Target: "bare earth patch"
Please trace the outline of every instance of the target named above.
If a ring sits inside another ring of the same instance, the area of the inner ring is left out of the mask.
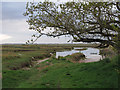
[[[41,64],[40,63],[45,61],[49,59],[50,58],[46,58],[42,60],[37,60],[37,64]]]
[[[101,55],[92,55],[88,56],[85,60],[80,60],[79,63],[85,63],[94,62],[101,61],[99,60],[103,59]]]

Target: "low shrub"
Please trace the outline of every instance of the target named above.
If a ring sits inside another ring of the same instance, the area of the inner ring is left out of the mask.
[[[60,56],[58,56],[58,60],[66,60],[64,57]]]
[[[103,59],[104,63],[110,63],[112,61],[108,58],[104,58],[106,59]]]
[[[84,60],[85,56],[83,53],[75,53],[71,55],[66,58],[68,60],[73,61],[77,61]]]
[[[56,59],[56,57],[57,56],[53,55],[52,54],[51,59]]]
[[[42,54],[36,55],[32,57],[33,60],[40,59],[42,59],[47,58],[51,56],[49,53],[45,53],[47,54]]]
[[[109,48],[105,48],[105,49],[100,50],[100,54],[106,57],[111,57],[117,54],[116,53],[116,52]]]

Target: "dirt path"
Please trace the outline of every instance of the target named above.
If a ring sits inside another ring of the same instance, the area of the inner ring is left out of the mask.
[[[49,59],[50,58],[45,58],[45,59],[34,61],[37,62],[34,66],[35,66],[41,63],[42,62],[43,62]],[[25,70],[30,70],[32,68],[28,67],[25,67],[21,69]]]
[[[92,55],[88,56],[85,60],[80,60],[79,63],[84,63],[95,62],[100,61],[101,58],[102,60],[102,56],[100,55]],[[46,58],[44,59],[35,61],[37,62],[35,65],[41,64],[40,63],[45,61],[49,59],[50,58]],[[26,70],[30,70],[30,68],[26,67],[22,69]],[[48,66],[44,67],[41,69],[48,67]],[[40,69],[42,68],[37,68]],[[1,79],[1,74],[0,77]]]
[[[43,62],[49,59],[50,58],[46,58],[42,60],[37,60],[37,64],[36,65],[41,63],[42,62]]]
[[[83,63],[96,62],[101,60],[99,59],[103,59],[101,55],[91,55],[89,56],[84,60],[79,61],[79,63]]]

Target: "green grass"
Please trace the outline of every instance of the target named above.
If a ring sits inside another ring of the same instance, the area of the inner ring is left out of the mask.
[[[111,59],[110,62],[106,62],[106,60],[100,61],[101,62],[85,63],[80,63],[82,64],[76,63],[72,63],[65,60],[58,60],[52,59],[47,61],[42,63],[36,67],[32,68],[31,71],[14,71],[10,72],[11,71],[5,71],[8,73],[3,73],[4,78],[3,79],[3,87],[7,87],[24,88],[118,88],[118,73],[116,69],[118,68],[117,62],[118,58],[119,57],[115,57]],[[54,64],[52,66],[50,65],[46,68],[41,70],[37,70],[37,68],[41,66],[42,64],[47,65],[47,62]],[[17,77],[20,75],[22,77]],[[16,85],[13,84],[16,83]],[[21,74],[19,73],[21,72]],[[25,78],[24,76],[25,74]]]
[[[36,60],[44,59],[45,58],[50,57],[50,54],[48,53],[54,53],[57,51],[71,50],[74,47],[86,46],[84,45],[61,45],[58,44],[54,45],[3,45],[2,52],[3,50],[2,58],[3,58],[2,62],[3,70],[2,69],[3,75],[3,84],[2,82],[3,88],[117,88],[118,86],[118,77],[120,74],[120,62],[118,62],[118,60],[120,57],[116,56],[112,58],[107,58],[99,62],[85,63],[73,63],[69,61],[68,61],[65,59],[71,56],[63,57],[57,59],[53,56],[48,60],[39,64],[39,65],[34,66],[29,70],[22,70],[22,68],[27,67],[31,67],[29,66],[33,64],[32,56]],[[90,46],[95,46],[93,45],[87,45]]]
[[[3,76],[3,81],[2,79],[3,88],[7,87],[11,88],[15,88],[15,87],[19,86],[19,84],[24,82],[24,81],[29,79],[30,76],[34,74],[34,72],[32,71],[27,71],[19,70],[15,71],[11,70],[5,70],[2,72]]]

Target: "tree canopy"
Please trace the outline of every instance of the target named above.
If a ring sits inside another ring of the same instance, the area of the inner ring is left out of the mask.
[[[72,36],[74,42],[98,42],[100,43],[100,47],[106,47],[110,45],[118,49],[120,49],[119,42],[120,44],[120,3],[118,2],[68,2],[60,4],[59,4],[52,2],[43,2],[35,3],[29,2],[31,3],[27,3],[26,8],[26,12],[23,14],[26,16],[28,16],[27,24],[28,23],[30,27],[28,28],[37,31],[38,33],[36,36],[35,34],[31,37],[35,37],[38,38],[43,35],[45,35],[55,37],[61,36],[63,35]],[[47,27],[48,32],[44,32],[46,29]],[[33,40],[30,40],[33,42],[37,40],[37,39]]]

